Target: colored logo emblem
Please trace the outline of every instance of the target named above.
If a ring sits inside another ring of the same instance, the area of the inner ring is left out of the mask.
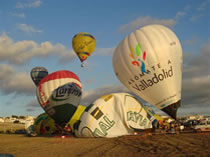
[[[132,47],[130,45],[130,49],[131,51],[130,56],[133,60],[131,63],[135,66],[141,67],[140,68],[141,72],[146,73],[148,73],[146,70],[145,62],[146,58],[146,53],[144,50],[143,52],[139,43],[136,45],[135,52],[134,51]],[[138,58],[138,60],[136,61],[133,56],[133,54],[136,54]]]

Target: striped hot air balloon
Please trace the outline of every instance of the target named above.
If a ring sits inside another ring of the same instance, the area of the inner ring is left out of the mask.
[[[38,67],[34,67],[31,71],[30,73],[31,77],[31,78],[36,86],[37,86],[42,79],[46,76],[48,75],[48,70],[47,69],[43,67],[37,66]]]
[[[70,71],[65,70],[61,70],[50,74],[40,81],[39,86],[38,84],[36,95],[37,93],[37,98],[41,106],[45,111],[48,114],[54,119],[56,123],[61,125],[63,128],[65,125],[70,119],[76,110],[77,106],[79,105],[82,93],[81,90],[82,86],[79,78],[77,75]]]

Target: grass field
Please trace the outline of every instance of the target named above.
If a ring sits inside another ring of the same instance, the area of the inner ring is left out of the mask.
[[[17,130],[24,130],[24,126],[26,126],[24,124],[16,123],[0,123],[0,133],[13,133]]]
[[[155,157],[168,156],[183,157],[187,156],[192,157],[210,157],[210,132],[202,133],[192,133],[170,134],[146,134],[134,136],[126,136],[115,138],[78,138],[71,136],[65,138],[61,138],[61,136],[45,137],[29,137],[24,134],[12,134],[17,130],[24,130],[24,124],[4,123],[0,123],[0,132],[3,134],[0,134],[0,153],[8,153],[12,154],[16,157],[59,157],[84,157],[88,156],[93,157],[102,157],[117,156],[124,157],[130,156],[135,157],[139,156],[148,157]]]
[[[76,138],[72,136],[64,138],[59,137],[61,136],[47,137],[28,137],[24,135],[16,134],[0,134],[0,153],[8,153],[12,154],[16,157],[75,157],[84,157],[88,156],[93,157],[104,157],[115,156],[126,157],[130,156],[135,157],[159,157],[163,156],[178,157],[210,157],[210,133],[205,133],[200,134],[196,133],[186,133],[184,134],[170,134],[135,136],[127,136],[115,138]]]

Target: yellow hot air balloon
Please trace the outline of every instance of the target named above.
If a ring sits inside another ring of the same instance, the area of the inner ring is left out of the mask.
[[[47,113],[43,113],[39,115],[36,119],[34,123],[34,129],[35,133],[37,133],[39,135],[50,135],[56,132],[57,130],[55,122]]]
[[[83,62],[89,57],[87,56],[90,56],[92,54],[96,47],[96,41],[94,37],[90,34],[86,32],[81,32],[79,33],[78,33],[73,37],[72,42],[72,46],[75,52],[79,58],[82,63],[81,65],[83,68],[84,64]]]

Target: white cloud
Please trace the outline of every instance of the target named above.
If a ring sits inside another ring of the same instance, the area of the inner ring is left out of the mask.
[[[58,57],[58,62],[62,64],[68,63],[75,59],[76,55],[71,51],[73,50],[68,50],[65,46],[59,43],[58,43],[54,45],[51,43],[47,41],[43,42],[39,44],[31,40],[27,40],[15,42],[4,33],[0,36],[0,62],[2,61],[6,61],[11,64],[13,64],[20,65],[25,63],[36,57],[37,58],[45,58],[51,55],[57,55]]]
[[[39,44],[34,41],[30,40],[26,40],[15,42],[9,37],[8,37],[6,33],[3,33],[0,37],[0,62],[6,61],[11,64],[21,65],[26,63],[27,62],[28,62],[34,58],[45,58],[51,55],[55,55],[57,56],[57,60],[59,64],[66,64],[71,62],[77,57],[74,51],[68,49],[63,45],[59,43],[58,43],[54,45],[50,42],[48,41],[43,42]],[[114,48],[104,48],[100,49],[98,48],[94,51],[98,51],[92,54],[98,55],[105,56],[111,56],[113,52]]]
[[[39,0],[36,0],[28,2],[25,3],[19,2],[16,4],[16,8],[36,8],[40,6],[42,2]]]
[[[89,79],[84,81],[84,84],[94,84],[94,83],[96,79],[97,78],[89,78]]]
[[[197,9],[198,11],[202,11],[206,10],[209,6],[208,4],[210,1],[210,0],[206,0],[202,2]]]
[[[43,31],[41,30],[35,29],[35,28],[29,25],[25,24],[17,24],[17,29],[18,29],[24,32],[29,33],[40,33]]]
[[[207,11],[207,13],[204,12],[208,9],[210,1],[210,0],[204,0],[198,7],[196,10],[198,11],[196,12],[195,13],[190,19],[190,21],[194,22],[204,16],[209,15]]]
[[[133,21],[132,21],[127,24],[122,25],[119,30],[122,32],[128,32],[133,31],[142,27],[149,24],[159,24],[167,26],[167,27],[171,27],[177,24],[180,19],[181,18],[185,17],[188,13],[191,8],[191,6],[190,5],[186,5],[182,10],[177,12],[175,16],[173,18],[165,19],[156,18],[149,16],[141,16],[136,19]],[[206,15],[204,13],[203,15],[203,11],[207,10],[207,8],[209,5],[210,0],[206,0],[203,3],[202,2],[196,10],[200,12],[196,12],[194,16],[191,16],[191,18],[189,20],[194,22],[195,21],[201,17]],[[201,10],[202,11],[202,15],[201,12]]]
[[[185,66],[184,65],[183,74],[183,86],[182,90],[183,100],[183,106],[187,106],[194,107],[198,106],[201,107],[210,106],[210,101],[209,97],[210,89],[210,68],[209,70],[210,64],[210,42],[208,42],[201,47],[200,51],[201,52],[196,55],[189,55],[189,54],[185,57],[184,58],[183,62]]]
[[[96,48],[94,53],[93,54],[93,55],[102,56],[112,56],[114,51],[114,48]]]
[[[23,13],[11,13],[12,15],[20,18],[25,18],[25,14]]]
[[[194,21],[193,22],[197,20],[201,17],[205,15],[199,14],[199,15],[195,15],[190,18],[190,21]]]
[[[34,93],[34,85],[31,79],[29,74],[24,72],[19,72],[15,71],[15,70],[12,66],[5,64],[0,64],[0,88],[2,92],[2,93],[7,94],[14,93],[18,95],[19,94],[29,95],[33,95]]]
[[[179,13],[178,11],[175,17],[177,19],[184,16],[185,14],[186,16],[186,13],[181,11]]]
[[[124,32],[127,31],[138,29],[140,27],[150,24],[159,24],[164,25],[170,27],[175,25],[176,24],[176,20],[172,19],[160,19],[154,18],[150,16],[146,16],[144,17],[140,17],[136,19],[137,20],[131,22],[128,24],[123,25],[120,27],[120,31]]]
[[[93,101],[101,96],[112,93],[119,92],[129,92],[129,90],[121,84],[116,84],[114,85],[109,85],[105,86],[92,90],[87,91],[83,91],[82,100],[81,104],[86,106],[93,102]]]
[[[198,37],[194,36],[192,39],[183,41],[184,46],[185,45],[189,45],[190,46],[195,44],[199,41]]]

